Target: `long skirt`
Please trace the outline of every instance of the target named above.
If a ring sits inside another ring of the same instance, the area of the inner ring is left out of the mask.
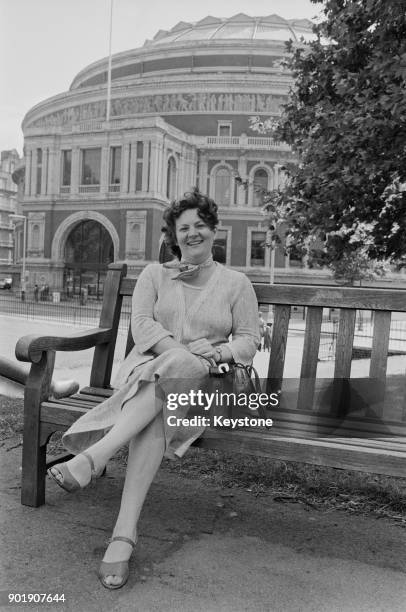
[[[156,392],[155,402],[161,402],[164,427],[165,443],[165,455],[170,458],[181,457],[192,443],[203,433],[205,425],[174,425],[175,418],[182,419],[188,414],[190,406],[183,401],[177,406],[176,410],[169,409],[166,399],[170,393],[177,394],[203,390],[207,381],[209,365],[207,361],[181,349],[171,349],[149,361],[135,367],[125,384],[119,389],[115,391],[111,397],[99,404],[77,420],[63,436],[62,440],[65,446],[70,452],[77,454],[88,448],[103,437],[114,425],[125,403],[131,400],[135,412],[137,408],[137,395],[144,384],[150,383],[154,385]],[[155,407],[151,405],[151,411],[155,413]]]

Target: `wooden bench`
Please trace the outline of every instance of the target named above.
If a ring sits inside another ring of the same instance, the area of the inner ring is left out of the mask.
[[[274,321],[266,391],[274,392],[282,388],[281,404],[269,414],[275,423],[271,430],[240,430],[208,429],[197,443],[202,447],[263,456],[279,459],[406,477],[406,431],[405,376],[386,376],[390,329],[391,311],[406,311],[406,292],[398,290],[291,285],[271,285],[255,284],[259,304],[274,305]],[[67,337],[45,337],[27,336],[18,340],[15,353],[19,360],[31,362],[30,375],[25,389],[23,454],[21,499],[23,504],[37,507],[45,502],[45,481],[46,469],[62,459],[57,457],[47,463],[46,454],[47,443],[52,433],[65,430],[83,413],[111,394],[110,381],[123,298],[132,295],[136,280],[126,276],[126,265],[112,263],[107,274],[99,327]],[[56,351],[77,351],[95,347],[89,385],[70,398],[55,400],[48,396]],[[357,308],[374,311],[374,320],[369,377],[361,390],[352,388],[349,383]],[[320,380],[316,375],[320,343],[323,308],[339,309],[338,335],[336,340],[334,374],[330,380]],[[307,306],[301,367],[296,379],[284,380],[285,357],[291,309],[295,306]],[[126,349],[126,355],[134,344],[129,330]]]

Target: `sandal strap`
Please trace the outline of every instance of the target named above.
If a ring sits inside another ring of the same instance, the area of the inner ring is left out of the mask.
[[[126,537],[122,536],[115,536],[111,538],[109,542],[110,543],[114,541],[122,541],[127,543],[134,547],[136,546],[136,542]]]

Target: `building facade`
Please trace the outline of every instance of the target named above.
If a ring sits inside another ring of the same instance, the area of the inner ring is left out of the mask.
[[[311,23],[306,20],[285,20],[275,15],[259,18],[238,14],[228,20],[208,17],[195,24],[181,22],[169,31],[160,31],[140,48],[112,56],[111,99],[106,101],[108,59],[103,59],[85,68],[74,79],[68,91],[37,104],[24,118],[25,162],[23,209],[27,217],[27,265],[30,275],[29,284],[47,284],[76,294],[85,286],[91,295],[101,294],[107,265],[113,261],[125,261],[135,276],[148,262],[166,258],[161,234],[162,214],[169,202],[195,186],[215,199],[219,207],[221,222],[217,234],[217,244],[226,264],[244,271],[253,278],[269,278],[270,252],[265,245],[266,230],[256,187],[277,188],[283,181],[282,165],[293,158],[289,147],[266,136],[267,129],[279,115],[291,84],[291,76],[283,66],[285,41],[311,37]],[[290,260],[280,247],[276,254],[276,278],[290,278],[303,264]]]
[[[1,152],[0,163],[0,275],[4,266],[9,266],[14,263],[14,225],[9,215],[16,213],[17,187],[12,178],[13,173],[20,160],[19,156],[16,150],[7,150]]]

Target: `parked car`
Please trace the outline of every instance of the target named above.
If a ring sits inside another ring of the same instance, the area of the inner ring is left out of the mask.
[[[0,278],[0,289],[9,289],[9,291],[12,287],[12,279],[11,277],[8,277],[4,278]]]

